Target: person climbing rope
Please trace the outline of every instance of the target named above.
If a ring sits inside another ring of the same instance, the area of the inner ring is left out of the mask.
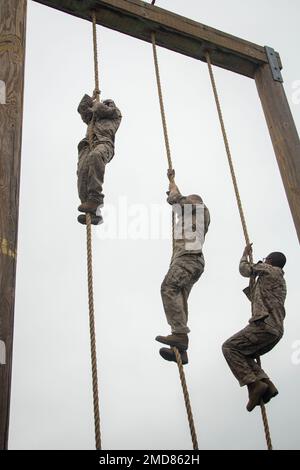
[[[204,241],[210,222],[210,216],[209,211],[203,203],[202,198],[198,195],[182,196],[175,182],[175,175],[174,170],[168,169],[169,187],[167,202],[172,206],[175,221],[174,228],[174,245],[173,254],[169,270],[161,286],[161,292],[163,304],[168,323],[171,327],[171,335],[165,336],[157,336],[155,341],[171,346],[171,348],[160,348],[160,355],[166,360],[176,362],[175,354],[172,347],[176,347],[180,353],[183,364],[188,364],[188,358],[187,354],[188,344],[188,334],[190,331],[187,325],[188,321],[188,308],[187,301],[193,285],[198,281],[204,270],[205,263],[202,248]]]
[[[103,222],[100,208],[103,204],[104,195],[102,191],[106,164],[110,162],[114,155],[114,149],[115,135],[121,122],[122,116],[120,111],[111,99],[106,100],[102,102],[96,100],[96,91],[92,97],[85,94],[78,107],[78,110],[84,123],[88,125],[87,134],[85,138],[81,140],[78,146],[78,151],[79,155],[77,177],[78,175],[78,192],[81,204],[78,208],[79,212],[91,213],[92,224],[97,225]],[[78,222],[86,225],[86,216],[83,214],[78,216]]]
[[[262,402],[267,403],[278,394],[278,390],[260,366],[254,359],[272,350],[282,337],[284,330],[286,287],[283,268],[287,262],[284,253],[274,252],[268,255],[264,260],[254,264],[248,261],[248,256],[252,255],[252,244],[248,244],[245,249],[239,265],[240,274],[244,277],[249,277],[256,281],[251,288],[247,287],[244,292],[252,303],[252,316],[247,327],[228,339],[222,346],[224,356],[231,370],[239,382],[241,387],[247,385],[249,396],[247,407],[249,413]]]

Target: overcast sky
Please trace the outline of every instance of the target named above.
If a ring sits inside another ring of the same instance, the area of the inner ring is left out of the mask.
[[[78,201],[76,185],[77,144],[86,131],[76,109],[83,94],[94,90],[90,23],[29,1],[21,192],[10,438],[10,449],[94,449],[94,442],[87,301],[85,231],[76,221]],[[160,284],[167,270],[171,252],[171,240],[157,233],[155,210],[165,204],[167,163],[160,120],[151,45],[98,26],[101,91],[103,98],[113,98],[122,111],[123,120],[116,139],[116,157],[107,168],[105,184],[106,204],[106,225],[94,230],[94,274],[103,448],[108,449],[191,449],[191,440],[176,365],[162,361],[158,353],[160,345],[154,341],[156,334],[169,334],[160,297]],[[205,245],[206,270],[190,296],[190,364],[185,368],[198,436],[200,449],[265,449],[265,443],[259,408],[250,414],[246,411],[247,393],[232,375],[222,355],[221,346],[224,340],[247,324],[251,306],[242,292],[247,282],[239,275],[238,266],[244,242],[215,107],[205,64],[164,49],[158,49],[172,152],[179,187],[183,193],[199,193],[209,208],[212,221]],[[264,366],[281,393],[267,406],[274,447],[278,449],[299,449],[300,333],[299,296],[299,245],[254,81],[217,68],[216,75],[255,255],[258,260],[276,249],[287,254],[286,277],[288,288],[286,330],[283,340],[263,361]],[[281,53],[286,92],[299,130],[300,125],[299,0],[205,1],[199,0],[158,0],[158,6],[259,44],[272,46]]]

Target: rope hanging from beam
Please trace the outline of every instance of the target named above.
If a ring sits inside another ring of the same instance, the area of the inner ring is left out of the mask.
[[[94,304],[93,281],[92,245],[91,213],[87,213],[86,216],[87,244],[87,261],[88,283],[89,322],[91,355],[92,375],[93,403],[95,435],[95,444],[97,450],[101,450],[101,439],[100,420],[99,401],[98,382],[97,359],[95,324]],[[92,14],[93,36],[94,65],[95,81],[95,89],[93,95],[98,102],[100,99],[99,79],[98,64],[97,39],[96,24],[96,16],[94,11]],[[88,135],[90,148],[93,148],[93,134],[94,120],[90,126]]]
[[[222,132],[224,142],[231,175],[240,217],[245,240],[247,245],[250,245],[250,240],[244,212],[236,176],[231,152],[228,138],[225,125],[220,101],[209,52],[206,52],[206,58],[212,87],[217,109]],[[261,402],[261,412],[267,446],[268,450],[272,450],[272,444],[266,409],[264,404],[265,403]],[[254,279],[250,279],[250,289],[253,287]],[[251,263],[253,263],[253,256],[250,252],[249,258]],[[257,358],[257,362],[260,367],[260,358]]]
[[[159,66],[157,53],[155,33],[152,33],[152,38],[153,54],[156,76],[157,85],[160,107],[163,130],[165,143],[168,166],[169,170],[173,170],[173,165],[170,146],[168,134],[167,122],[166,117],[161,83]],[[182,363],[181,356],[177,348],[173,347],[179,372],[187,414],[190,431],[194,450],[198,450],[198,446],[197,437],[190,400],[189,394],[186,382],[185,375]],[[174,235],[174,230],[175,224],[174,213],[172,210],[172,233],[173,251],[174,249],[174,244],[175,240]]]

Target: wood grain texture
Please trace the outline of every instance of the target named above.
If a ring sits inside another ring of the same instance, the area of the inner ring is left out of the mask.
[[[139,0],[87,0],[83,2],[79,0],[34,0],[40,3],[46,5],[81,18],[91,20],[91,9],[96,10],[97,23],[104,26],[151,43],[151,33],[155,31],[157,45],[206,62],[205,53],[208,48],[210,52],[212,64],[249,77],[254,78],[255,72],[258,66],[268,61],[264,47],[228,34]]]
[[[18,217],[20,170],[22,127],[23,99],[26,14],[27,0],[0,1],[0,79],[6,84],[6,104],[0,104],[0,240],[1,244],[0,255],[0,340],[5,343],[6,351],[6,365],[0,365],[0,449],[6,449],[8,442],[10,395],[12,362],[15,288]]]
[[[300,143],[298,134],[282,83],[273,80],[269,65],[264,65],[259,68],[256,74],[255,78],[258,91],[262,104],[274,149],[285,189],[291,211],[298,236],[300,242]]]

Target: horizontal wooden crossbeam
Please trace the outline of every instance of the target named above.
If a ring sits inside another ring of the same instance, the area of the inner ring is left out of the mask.
[[[205,52],[209,49],[213,65],[253,78],[258,67],[268,62],[267,56],[264,47],[255,44],[228,34],[173,13],[161,8],[139,0],[33,0],[37,2],[87,20],[91,19],[91,10],[95,10],[98,24],[145,41],[151,42],[151,33],[156,31],[156,39],[157,45],[200,60],[205,61]]]

